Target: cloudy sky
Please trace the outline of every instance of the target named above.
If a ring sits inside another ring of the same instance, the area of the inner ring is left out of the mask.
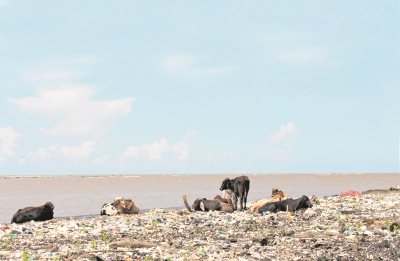
[[[400,98],[400,1],[392,1],[277,2],[263,1],[146,1],[22,1],[0,0],[0,174],[116,174],[169,173],[244,173],[399,172]]]

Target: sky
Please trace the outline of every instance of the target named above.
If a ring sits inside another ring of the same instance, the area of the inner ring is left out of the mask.
[[[0,175],[64,174],[152,174],[245,173],[332,173],[399,172],[400,100],[400,1],[302,1],[112,1],[36,1],[0,0]]]

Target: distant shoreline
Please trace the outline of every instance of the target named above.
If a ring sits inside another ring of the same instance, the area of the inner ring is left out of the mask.
[[[384,173],[374,172],[357,173],[355,172],[351,173],[345,172],[347,173],[249,173],[240,174],[232,173],[211,173],[203,174],[199,173],[193,174],[61,174],[39,175],[0,175],[0,179],[17,179],[22,178],[20,179],[29,178],[49,178],[72,177],[77,178],[75,177],[86,178],[94,178],[117,177],[125,177],[129,178],[154,175],[160,176],[161,175],[175,176],[198,175],[225,175],[234,176],[246,175],[250,176],[255,175],[357,175],[380,174],[382,175],[387,174],[400,174],[400,173],[396,172],[382,172]]]

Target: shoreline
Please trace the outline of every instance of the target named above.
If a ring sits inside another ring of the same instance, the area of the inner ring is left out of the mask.
[[[56,216],[52,219],[62,220],[69,219],[90,218],[98,216],[102,216],[100,214],[96,214],[92,213],[93,214],[87,214],[68,216]],[[140,213],[143,213],[150,212],[155,209],[164,210],[168,211],[169,210],[178,210],[185,209],[184,205],[176,207],[158,208],[160,207],[140,210]],[[394,192],[389,190],[381,189],[372,189],[374,190],[369,190],[361,192],[363,195],[366,194],[370,194],[381,193],[385,194],[390,193],[396,193]],[[339,194],[336,194],[332,195],[316,195],[319,197],[334,197],[339,196]],[[1,223],[0,221],[0,225],[5,225],[9,223]],[[253,203],[253,201],[250,201],[248,205]]]
[[[203,175],[212,175],[237,176],[246,175],[250,176],[257,175],[320,175],[325,176],[334,175],[366,175],[377,174],[381,175],[390,174],[400,174],[399,172],[389,172],[381,173],[373,172],[357,173],[353,172],[333,173],[321,173],[318,172],[314,173],[238,173],[240,174],[234,173],[195,173],[191,174],[187,173],[183,174],[126,174],[62,174],[24,175],[16,175],[12,174],[8,175],[0,175],[0,179],[14,179],[37,178],[72,178],[106,178],[121,177],[130,178],[146,176],[173,176],[180,177],[178,176]]]
[[[54,219],[61,220],[68,219],[89,218],[100,216],[100,214],[96,214],[92,213],[93,214],[87,214],[68,216],[55,216]],[[178,210],[185,209],[184,205],[176,207],[158,208],[160,207],[155,208],[151,208],[140,210],[140,213],[143,213],[150,212],[155,209],[166,210],[166,211],[171,210]],[[372,189],[374,190],[369,190],[361,192],[364,196],[364,194],[379,193],[385,193],[383,194],[390,193],[394,193],[393,191],[382,189]],[[339,196],[339,194],[336,194],[332,195],[316,195],[319,197],[334,197]],[[0,225],[5,225],[9,223],[7,223],[0,223]],[[248,205],[252,203],[254,201],[250,201]]]
[[[361,198],[330,196],[320,197],[320,204],[294,216],[281,212],[262,215],[245,211],[237,211],[233,213],[213,212],[189,212],[185,209],[153,209],[133,215],[78,217],[74,218],[68,217],[55,219],[43,222],[29,222],[21,224],[10,224],[8,229],[0,229],[0,259],[13,260],[20,260],[25,257],[31,260],[97,260],[132,260],[268,260],[272,261],[291,260],[338,260],[342,261],[357,260],[397,260],[399,253],[397,249],[400,245],[400,230],[392,224],[399,224],[400,191],[378,190],[366,190]]]

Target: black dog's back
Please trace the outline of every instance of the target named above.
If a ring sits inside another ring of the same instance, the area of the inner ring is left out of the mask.
[[[274,202],[267,203],[264,205],[259,209],[259,213],[262,213],[267,211],[276,213],[280,211],[285,211],[294,212],[299,209],[304,208],[312,207],[312,204],[307,196],[302,196],[301,198],[295,199],[290,198],[282,201]]]
[[[260,208],[259,207],[258,213],[261,214],[268,211],[269,212],[277,213],[275,212],[278,212],[274,210],[276,210],[276,204],[275,206],[274,202],[269,202],[271,203],[267,203]]]

